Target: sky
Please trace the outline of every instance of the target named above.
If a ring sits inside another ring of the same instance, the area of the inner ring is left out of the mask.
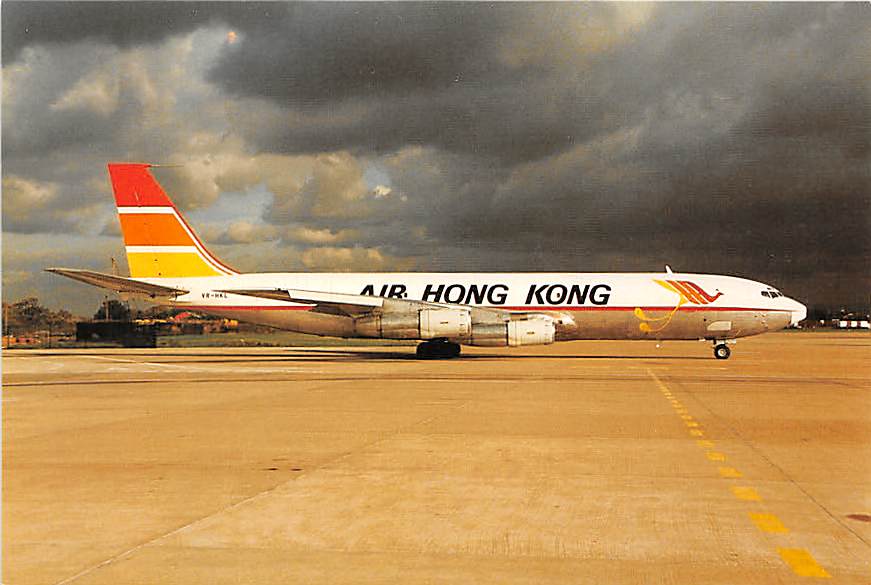
[[[126,275],[126,263],[106,168],[107,161],[163,163],[154,173],[214,253],[241,271],[661,271],[667,263],[676,271],[733,274],[769,283],[809,305],[867,306],[871,287],[871,5],[865,3],[307,3],[3,2],[2,6],[2,280],[4,301],[35,294],[46,304],[90,316],[104,297],[100,291],[41,271],[50,265],[111,271],[112,257]]]

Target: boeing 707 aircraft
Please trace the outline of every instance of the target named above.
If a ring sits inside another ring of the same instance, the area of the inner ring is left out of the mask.
[[[108,166],[123,235],[130,273],[130,278],[81,269],[49,268],[51,272],[119,293],[139,295],[162,305],[299,332],[324,336],[419,340],[417,355],[423,358],[458,357],[461,344],[477,346],[523,346],[573,340],[706,340],[712,343],[716,359],[728,359],[735,339],[781,329],[805,319],[807,308],[769,285],[737,277],[705,274],[659,273],[239,273],[211,254],[149,171],[150,164],[113,163]]]

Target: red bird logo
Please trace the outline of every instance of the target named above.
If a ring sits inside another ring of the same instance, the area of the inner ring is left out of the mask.
[[[708,293],[698,285],[690,281],[682,281],[670,280],[664,281],[656,280],[656,282],[662,286],[679,294],[684,302],[702,305],[710,304],[724,294],[718,290],[714,296]]]

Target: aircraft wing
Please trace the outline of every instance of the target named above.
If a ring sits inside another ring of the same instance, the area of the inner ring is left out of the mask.
[[[369,313],[383,306],[384,298],[378,297],[338,293],[333,293],[288,289],[225,289],[218,292],[304,304],[314,305],[313,311],[355,317]]]
[[[129,278],[112,275],[89,270],[61,268],[47,268],[46,271],[61,275],[88,284],[121,293],[131,293],[142,294],[152,297],[169,297],[187,294],[189,291],[181,289],[153,284]]]
[[[449,303],[435,303],[424,301],[351,294],[275,288],[277,289],[224,289],[220,292],[295,303],[313,305],[312,311],[355,318],[367,315],[374,312],[400,312],[424,309],[464,308],[475,313],[478,319],[488,322],[504,322],[522,315],[527,317],[541,315],[541,311],[518,312],[492,307],[474,307]]]

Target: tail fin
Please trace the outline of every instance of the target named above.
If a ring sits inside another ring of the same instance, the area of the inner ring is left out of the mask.
[[[123,235],[131,278],[193,277],[229,275],[238,273],[224,264],[208,251],[184,219],[181,214],[148,170],[151,164],[110,163],[108,167]]]

